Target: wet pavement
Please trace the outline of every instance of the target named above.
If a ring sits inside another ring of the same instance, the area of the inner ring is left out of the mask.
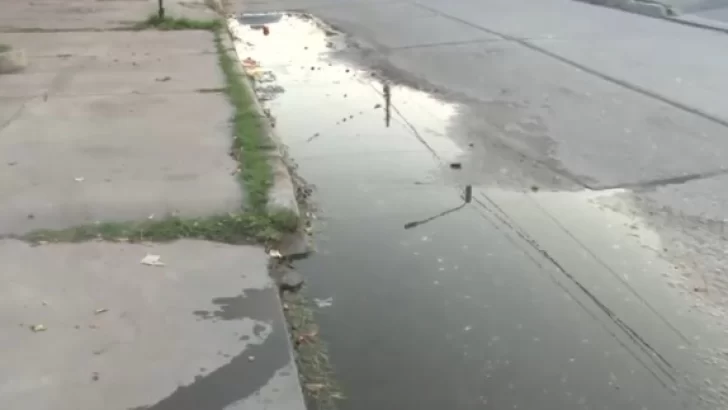
[[[673,279],[675,267],[659,258],[663,244],[642,220],[616,212],[623,190],[582,191],[577,184],[537,163],[524,164],[524,159],[496,142],[478,138],[460,119],[468,109],[394,83],[346,61],[355,60],[345,38],[313,19],[288,16],[267,24],[268,32],[230,20],[240,57],[250,57],[262,66],[252,72],[258,79],[258,93],[275,119],[277,133],[285,143],[301,177],[314,186],[316,253],[295,265],[307,279],[310,296],[333,301],[317,312],[322,337],[329,345],[332,362],[347,399],[340,404],[343,409],[400,408],[453,409],[674,409],[723,408],[726,370],[724,333],[718,320],[694,299],[688,283]],[[472,201],[466,201],[465,187],[473,185]]]

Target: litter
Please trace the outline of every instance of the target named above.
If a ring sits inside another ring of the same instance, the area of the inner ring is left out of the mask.
[[[274,258],[282,258],[282,255],[280,251],[273,249],[269,251],[269,256],[270,256]]]
[[[259,67],[259,66],[258,62],[253,59],[249,57],[242,61],[243,66],[247,68],[255,68]]]
[[[147,254],[141,261],[140,263],[145,265],[152,266],[164,266],[164,263],[160,261],[161,257],[160,255]]]
[[[258,67],[244,67],[245,74],[249,77],[253,78],[260,81],[264,76],[267,72]]]
[[[83,177],[77,177],[73,179],[77,182],[82,182],[86,179]]]
[[[306,389],[311,392],[317,392],[321,390],[325,387],[325,385],[320,383],[308,383],[306,384],[305,385]]]
[[[109,309],[105,308],[100,308],[102,309],[96,309],[94,313],[98,315],[98,314],[102,314],[103,313],[108,312]]]
[[[330,297],[329,298],[323,299],[314,298],[314,301],[319,308],[324,308],[329,307],[333,305],[333,299],[334,298]]]
[[[41,324],[39,324],[31,326],[31,330],[34,332],[42,332],[47,330],[47,328],[45,325]]]

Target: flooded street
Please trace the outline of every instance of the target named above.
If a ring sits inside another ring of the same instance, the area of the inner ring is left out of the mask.
[[[313,186],[315,253],[295,265],[306,278],[309,297],[327,301],[315,312],[323,340],[328,344],[332,363],[347,400],[340,401],[340,409],[619,409],[623,410],[722,409],[726,399],[725,333],[719,322],[692,301],[687,284],[675,280],[674,268],[660,257],[663,244],[641,221],[613,210],[624,205],[622,190],[585,191],[537,164],[529,164],[496,142],[474,138],[473,132],[460,118],[467,108],[394,83],[354,63],[357,51],[349,48],[345,37],[307,17],[279,16],[229,20],[239,55],[249,57],[248,72],[256,78],[258,95],[275,120],[275,130],[286,146],[299,176]],[[465,190],[472,185],[472,199]],[[528,129],[527,122],[514,125]]]

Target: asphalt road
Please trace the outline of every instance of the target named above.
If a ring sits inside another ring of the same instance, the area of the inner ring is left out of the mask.
[[[301,175],[315,185],[322,218],[319,253],[297,265],[308,278],[314,297],[333,297],[333,307],[319,311],[323,337],[330,342],[333,361],[349,398],[342,408],[453,408],[674,409],[723,408],[727,367],[723,358],[726,296],[722,221],[728,217],[728,193],[723,189],[728,162],[728,81],[725,77],[727,35],[575,2],[565,1],[313,1],[247,1],[239,11],[305,10],[349,34],[349,46],[330,52],[310,70],[287,53],[306,36],[271,26],[271,36],[287,35],[273,58],[278,81],[285,91],[270,103],[280,135],[288,143]],[[396,85],[390,90],[399,128],[379,126],[371,109],[381,96],[372,90],[382,77]],[[460,209],[460,188],[473,183],[476,201]],[[443,101],[434,104],[412,89],[427,91]],[[362,73],[355,78],[338,78],[344,69]],[[462,173],[446,167],[453,159],[462,163]],[[600,192],[607,196],[595,204],[588,196]],[[436,217],[423,225],[411,222]]]

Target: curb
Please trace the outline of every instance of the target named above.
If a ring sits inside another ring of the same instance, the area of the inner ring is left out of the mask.
[[[262,122],[263,132],[269,139],[273,148],[268,156],[268,161],[272,171],[273,180],[269,191],[267,208],[269,212],[285,211],[293,213],[297,218],[301,219],[301,213],[298,204],[295,185],[286,160],[286,152],[284,144],[273,128],[273,125],[257,97],[254,87],[249,77],[245,74],[240,65],[236,64],[234,69],[242,81],[243,85],[253,98],[253,109],[257,115],[264,119]],[[221,36],[224,48],[228,53],[233,53],[235,61],[241,61],[233,42],[231,33],[227,22],[228,18],[221,13],[223,19],[225,35]],[[220,11],[225,9],[220,0],[215,0]]]
[[[286,156],[285,146],[273,129],[273,125],[264,110],[255,92],[253,85],[248,77],[244,72],[240,64],[236,64],[234,68],[237,75],[239,75],[246,90],[251,93],[255,112],[263,118],[262,124],[264,133],[269,139],[274,148],[268,158],[273,174],[273,181],[269,194],[268,211],[284,210],[294,213],[298,219],[302,218],[298,204],[295,185],[291,174],[285,160]],[[294,369],[296,386],[295,397],[289,397],[282,406],[291,410],[307,410],[307,405],[297,360],[298,355],[292,343],[292,334],[288,326],[286,326],[286,336],[291,363]],[[225,14],[224,0],[211,0],[215,5],[214,9],[219,12],[224,24],[224,30],[227,35],[222,35],[221,38],[225,52],[233,54],[237,61],[241,61],[237,53],[229,27],[227,23],[228,18]],[[282,293],[278,292],[278,297],[281,308],[279,312],[283,319],[284,323],[288,323],[283,309]],[[302,233],[300,229],[291,239],[296,243]]]
[[[297,200],[295,185],[285,160],[286,156],[284,146],[274,130],[272,124],[259,101],[252,83],[238,63],[235,68],[237,74],[241,79],[244,86],[253,98],[253,108],[256,114],[263,118],[262,125],[264,135],[268,136],[274,148],[267,158],[273,173],[273,180],[269,192],[268,211],[285,211],[292,212],[299,219],[301,215]],[[237,53],[226,20],[224,31],[228,36],[222,36],[222,40],[225,50],[234,53],[235,61],[240,61],[240,57]]]
[[[274,147],[273,152],[269,155],[268,160],[273,172],[273,181],[269,192],[268,211],[287,211],[292,212],[300,219],[300,211],[296,197],[296,192],[293,180],[285,161],[285,152],[279,138],[274,132],[270,121],[258,99],[250,79],[243,71],[240,65],[235,65],[236,74],[240,76],[247,92],[251,93],[255,112],[263,118],[263,131]],[[300,380],[300,373],[296,360],[297,354],[293,347],[291,332],[286,325],[287,342],[292,365],[295,370],[296,388],[300,398],[289,398],[285,406],[286,409],[297,410],[307,410],[306,401],[303,394],[303,387]],[[227,35],[222,36],[223,47],[226,52],[234,54],[236,61],[240,61],[227,24],[227,18],[223,16],[225,25],[224,30]],[[283,310],[284,303],[281,292],[279,294],[280,314],[284,323],[288,323]],[[299,229],[293,237],[298,237]],[[276,282],[276,287],[280,285]]]
[[[611,8],[679,24],[692,27],[728,33],[728,24],[723,24],[706,19],[688,16],[680,16],[679,11],[668,5],[665,5],[655,1],[645,0],[575,0],[586,3]]]

